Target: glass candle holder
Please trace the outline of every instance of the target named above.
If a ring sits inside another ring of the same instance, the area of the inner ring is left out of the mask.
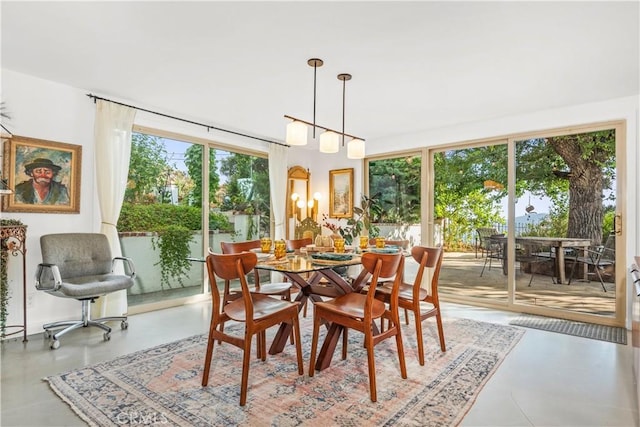
[[[383,237],[377,237],[376,240],[376,248],[384,248],[385,246],[385,238]]]
[[[276,259],[281,259],[285,257],[286,255],[286,244],[284,240],[279,240],[274,243],[274,254]]]
[[[333,242],[334,244],[334,249],[336,253],[344,253],[345,251],[345,242],[344,238],[335,238]]]
[[[265,237],[261,239],[260,244],[261,252],[264,253],[269,253],[271,249],[272,242],[270,238],[266,237]]]

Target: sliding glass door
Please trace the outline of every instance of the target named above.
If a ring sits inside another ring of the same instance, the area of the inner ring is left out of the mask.
[[[433,242],[445,247],[445,256],[440,275],[440,291],[443,296],[463,300],[483,300],[488,303],[507,304],[508,294],[505,256],[507,228],[507,179],[508,155],[506,141],[496,141],[486,145],[432,151],[433,191]]]
[[[517,250],[532,252],[534,263],[520,262],[516,274],[530,278],[528,286],[518,281],[514,303],[530,307],[616,318],[618,298],[624,299],[620,277],[616,278],[616,264],[624,265],[622,250],[616,251],[615,245],[616,235],[615,225],[618,206],[616,191],[618,181],[616,167],[616,126],[586,128],[578,132],[541,134],[528,138],[515,138],[513,142],[515,151],[515,170],[516,214],[524,215],[526,227],[516,235]]]
[[[202,297],[208,292],[204,263],[196,261],[205,257],[207,251],[220,252],[220,242],[250,240],[270,234],[270,205],[268,167],[268,159],[248,153],[234,152],[211,145],[208,141],[194,140],[184,136],[169,134],[138,127],[133,135],[128,184],[120,217],[117,225],[124,255],[133,258],[137,271],[136,283],[128,292],[129,306],[154,304],[164,306],[177,304],[188,299]]]
[[[519,311],[608,324],[623,324],[625,299],[624,223],[619,213],[624,211],[624,203],[616,194],[625,187],[623,165],[617,162],[616,153],[620,152],[624,122],[615,122],[577,128],[556,130],[495,140],[430,150],[430,235],[432,242],[445,246],[445,258],[440,277],[441,295],[446,299],[492,306],[510,307]]]

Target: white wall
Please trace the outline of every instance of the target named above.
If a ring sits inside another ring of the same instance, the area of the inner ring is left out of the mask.
[[[94,196],[95,190],[95,182],[93,162],[93,128],[94,106],[84,92],[70,87],[31,77],[2,70],[2,100],[11,119],[5,124],[13,134],[23,136],[78,145],[82,145],[82,158],[80,204],[80,214],[2,213],[3,218],[19,219],[28,226],[26,246],[27,252],[27,291],[28,333],[41,331],[43,322],[68,318],[70,314],[78,316],[80,307],[77,301],[52,297],[35,289],[33,279],[36,265],[41,261],[39,239],[41,235],[54,232],[95,231],[99,222],[97,203]],[[10,299],[8,324],[22,323],[22,273],[21,262],[19,258],[10,257],[9,264]]]
[[[318,222],[322,224],[322,213],[329,213],[329,171],[336,169],[354,168],[354,205],[360,206],[360,198],[363,191],[362,160],[349,160],[346,155],[346,147],[342,149],[336,154],[329,154],[321,153],[316,149],[307,146],[302,148],[290,149],[288,157],[288,163],[289,167],[297,165],[309,169],[311,173],[310,188],[310,193],[320,192],[322,196],[318,205]],[[322,227],[322,233],[328,235],[332,233],[327,229]]]
[[[35,290],[33,280],[35,269],[40,260],[39,236],[53,232],[98,231],[100,220],[98,203],[95,197],[93,134],[95,106],[85,94],[89,92],[2,69],[2,98],[12,118],[8,124],[11,131],[17,135],[82,145],[81,197],[79,214],[42,214],[2,213],[3,217],[19,219],[28,226],[27,255],[28,333],[40,332],[42,324],[50,321],[73,318],[79,313],[79,304],[75,301],[65,301]],[[638,141],[638,96],[553,110],[478,123],[474,123],[382,140],[367,142],[367,155],[388,152],[390,146],[396,151],[507,134],[624,118],[627,122],[627,151],[626,156],[628,175],[626,198],[627,206],[626,216],[627,258],[640,253],[640,231],[637,226],[639,202],[637,196],[639,175],[636,166],[639,162]],[[346,149],[342,149],[339,154],[327,155],[308,148],[292,148],[289,152],[288,166],[300,165],[311,170],[311,192],[320,191],[324,196],[319,205],[320,213],[328,211],[329,170],[355,167],[354,181],[356,206],[363,191],[362,161],[346,159]],[[202,128],[139,112],[135,124],[153,127],[264,152],[268,152],[268,144],[220,132],[208,132]],[[12,298],[9,307],[9,324],[21,322],[21,264],[19,259],[10,259],[9,279]],[[145,108],[154,108],[139,104],[134,100],[119,100]]]

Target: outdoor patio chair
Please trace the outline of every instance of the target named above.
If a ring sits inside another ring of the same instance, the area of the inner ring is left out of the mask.
[[[484,252],[485,250],[486,255],[482,270],[480,276],[482,277],[488,263],[488,268],[491,269],[493,260],[499,261],[498,263],[500,268],[503,268],[504,258],[504,253],[505,239],[503,234],[496,234],[487,237]]]
[[[591,274],[595,274],[599,280],[604,291],[607,292],[602,275],[607,274],[607,270],[615,267],[615,234],[610,234],[607,238],[604,246],[592,247],[584,250],[584,255],[575,257],[569,278],[568,284],[570,285],[575,273],[576,267],[579,264],[586,265],[588,269],[593,270]],[[578,251],[579,254],[584,249],[580,248]]]
[[[476,228],[476,232],[477,236],[476,239],[475,254],[477,259],[479,251],[482,257],[490,251],[490,237],[499,234],[497,230],[498,229],[487,227]]]
[[[540,269],[543,264],[552,264],[551,271],[552,271],[551,278],[552,283],[555,283],[554,277],[555,267],[555,255],[550,248],[536,243],[528,242],[526,243],[520,243],[520,248],[516,249],[516,261],[520,263],[520,268],[522,272],[524,267],[528,268],[531,275],[528,285],[530,287],[533,281],[535,275],[543,273]]]

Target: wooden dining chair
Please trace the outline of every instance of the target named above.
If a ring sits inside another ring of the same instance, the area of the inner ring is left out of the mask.
[[[445,353],[446,347],[438,294],[438,287],[439,275],[444,252],[442,247],[436,247],[414,246],[411,251],[411,255],[419,265],[415,279],[413,283],[400,283],[398,293],[398,306],[414,313],[420,366],[424,364],[424,350],[422,328],[422,321],[435,316],[437,325],[441,350]],[[376,289],[376,298],[387,303],[393,301],[393,287],[386,285]],[[430,292],[420,286],[426,269],[433,269]]]
[[[398,311],[398,292],[402,274],[395,274],[404,268],[404,257],[399,253],[395,254],[365,253],[361,257],[363,271],[371,274],[371,285],[366,295],[358,292],[353,292],[340,296],[328,301],[314,303],[314,322],[309,373],[310,378],[314,376],[320,325],[330,321],[333,329],[337,325],[342,326],[343,342],[343,351],[342,358],[346,360],[347,350],[346,346],[348,329],[354,329],[364,334],[364,344],[367,351],[370,397],[373,402],[377,401],[374,346],[387,338],[395,337],[402,379],[407,379],[406,367]],[[380,279],[396,276],[391,289],[388,306],[383,302],[374,298],[377,284]],[[379,332],[375,324],[377,319],[388,319],[389,326],[384,332]],[[360,274],[359,279],[363,281],[367,280],[367,274]],[[357,283],[353,285],[357,288]]]
[[[305,238],[293,239],[285,240],[286,248],[287,251],[299,251],[300,249],[312,244],[313,244],[313,239],[309,237],[310,238]]]
[[[281,282],[261,284],[258,269],[253,270],[254,283],[255,287],[251,288],[251,292],[265,295],[279,296],[284,300],[291,301],[291,296],[290,291],[292,284],[285,282]],[[251,240],[253,241],[233,242],[221,242],[221,249],[223,254],[234,254],[244,252],[249,252],[253,249],[260,249],[260,240]],[[223,304],[238,297],[230,289],[230,284],[228,280],[225,280],[225,285],[223,297]]]
[[[249,369],[250,365],[250,352],[253,336],[257,335],[258,356],[262,361],[266,360],[266,330],[271,327],[283,323],[292,324],[295,343],[299,375],[304,375],[303,366],[299,324],[298,319],[298,303],[272,298],[266,295],[252,293],[245,278],[254,268],[257,262],[257,254],[250,252],[243,252],[236,254],[211,254],[207,256],[206,262],[211,288],[213,307],[204,367],[202,386],[207,386],[209,377],[214,346],[216,340],[231,344],[243,350],[243,363],[241,380],[240,405],[244,406],[246,402]],[[239,280],[241,285],[241,297],[223,305],[216,283],[216,276],[225,281]],[[225,334],[222,327],[228,319],[244,323],[244,333],[240,336]]]

